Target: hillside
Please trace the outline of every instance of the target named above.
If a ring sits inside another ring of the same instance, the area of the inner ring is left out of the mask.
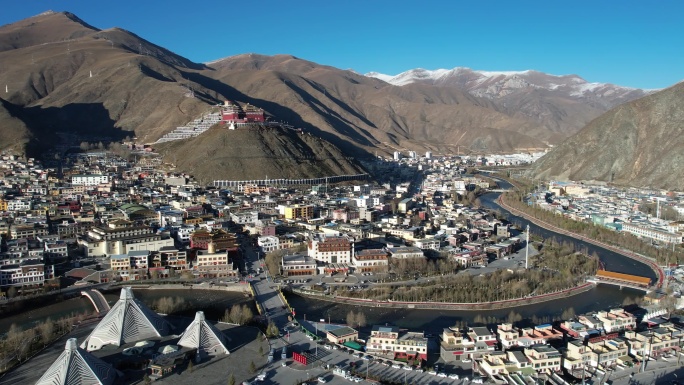
[[[354,161],[346,158],[339,149],[327,142],[306,133],[300,134],[293,130],[279,128],[239,130],[230,130],[218,125],[197,137],[187,140],[169,142],[156,145],[158,152],[175,165],[178,170],[193,173],[196,179],[205,182],[222,179],[237,180],[256,178],[311,178],[325,176],[358,174],[365,172]]]
[[[11,24],[0,27],[0,60],[3,64],[3,70],[0,74],[0,84],[7,87],[8,92],[0,94],[1,98],[15,106],[15,116],[23,120],[31,134],[23,136],[24,145],[35,155],[45,149],[47,144],[56,144],[55,132],[67,132],[113,140],[136,136],[142,141],[155,139],[171,128],[195,117],[207,109],[207,104],[219,100],[214,92],[185,80],[185,73],[204,68],[119,28],[99,30],[86,24],[71,13],[53,13],[43,14]],[[189,87],[193,87],[195,97],[189,97]]]
[[[590,83],[576,75],[553,75],[531,70],[523,71],[477,71],[461,67],[448,70],[444,69],[436,70],[414,69],[393,76],[377,73],[368,73],[367,76],[380,79],[394,85],[403,86],[414,84],[421,84],[455,88],[474,96],[485,98],[494,102],[500,110],[510,116],[534,121],[540,123],[548,130],[544,139],[555,142],[576,132],[594,118],[614,107],[625,102],[637,99],[649,93],[643,90],[603,83]]]
[[[577,134],[556,147],[535,163],[531,173],[538,178],[558,178],[576,180],[599,180],[629,185],[684,190],[684,99],[684,83],[680,83],[672,87],[617,107],[591,122]]]
[[[225,86],[221,94],[261,106],[276,116],[325,138],[352,153],[377,151],[388,152],[410,149],[468,153],[482,151],[507,151],[523,148],[537,148],[547,146],[536,136],[547,131],[541,125],[504,114],[490,101],[469,95],[453,88],[437,87],[417,84],[405,87],[392,86],[380,80],[366,77],[353,72],[316,64],[288,55],[268,56],[247,53],[206,64],[212,69],[201,72],[206,76],[217,80]]]

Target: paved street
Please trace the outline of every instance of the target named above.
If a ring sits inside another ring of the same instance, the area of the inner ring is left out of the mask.
[[[325,349],[323,345],[317,344],[309,339],[305,334],[297,328],[290,326],[288,319],[289,313],[270,278],[263,274],[258,276],[253,285],[257,301],[261,304],[265,314],[282,330],[286,327],[290,332],[284,331],[283,338],[278,338],[270,340],[271,348],[275,349],[274,362],[263,369],[267,379],[262,384],[289,384],[301,380],[323,376],[330,384],[347,384],[351,382],[341,377],[333,375],[331,371],[324,368],[327,364],[331,369],[336,365],[348,366],[352,362],[356,363],[359,373],[365,377],[365,373],[381,375],[385,378],[412,384],[454,384],[465,383],[465,380],[458,380],[440,377],[431,374],[394,368],[365,360],[339,350]],[[248,247],[244,250],[245,262],[248,273],[256,272],[259,267],[257,255],[253,248]],[[293,351],[302,352],[311,352],[317,359],[315,363],[305,366],[293,361],[291,357]],[[282,360],[280,353],[284,346],[288,347],[287,360]],[[322,331],[318,336],[323,336]]]

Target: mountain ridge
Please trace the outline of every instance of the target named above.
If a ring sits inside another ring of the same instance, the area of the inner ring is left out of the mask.
[[[684,174],[681,170],[684,165],[684,118],[684,82],[675,85],[637,100],[620,105],[589,123],[585,128],[546,154],[533,165],[529,174],[536,178],[555,178],[577,180],[599,180],[619,184],[680,190],[684,189]]]
[[[425,70],[420,68],[406,71],[394,76],[375,73],[366,74],[398,86],[405,86],[418,83],[444,87],[452,87],[476,96],[494,101],[501,109],[510,115],[534,120],[543,125],[553,133],[544,138],[550,142],[556,142],[576,132],[594,118],[622,103],[637,99],[653,92],[652,90],[643,90],[604,83],[591,83],[576,75],[551,75],[535,70],[513,71],[478,71],[465,67],[456,67],[452,69]]]

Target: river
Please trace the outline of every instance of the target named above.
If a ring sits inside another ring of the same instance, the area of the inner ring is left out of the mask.
[[[175,289],[160,289],[150,290],[133,288],[134,296],[149,307],[157,300],[164,297],[177,297],[185,299],[188,305],[187,309],[179,314],[192,316],[195,311],[204,310],[208,319],[217,319],[222,316],[226,308],[234,304],[249,303],[253,308],[253,302],[240,292],[219,291],[195,289],[191,290]],[[0,318],[0,334],[4,334],[13,323],[24,328],[30,327],[49,318],[55,320],[60,318],[83,313],[92,313],[94,308],[91,302],[86,297],[77,297],[26,311],[15,315]],[[113,306],[119,297],[120,289],[103,292],[109,304]]]
[[[644,292],[630,289],[620,289],[614,286],[598,285],[591,290],[565,299],[507,309],[484,311],[449,311],[375,308],[336,304],[289,294],[287,299],[296,310],[298,315],[306,314],[307,319],[316,320],[324,319],[344,323],[349,311],[364,311],[369,325],[389,323],[404,328],[427,331],[433,333],[440,333],[443,328],[458,324],[474,324],[476,319],[494,323],[506,320],[511,310],[517,313],[530,324],[534,318],[539,322],[558,319],[566,309],[572,308],[576,314],[588,313],[622,306],[626,301],[632,303],[634,299],[643,297]],[[613,252],[573,238],[546,230],[522,218],[513,215],[495,203],[499,195],[491,193],[480,197],[481,204],[488,209],[497,210],[508,217],[508,220],[522,228],[529,225],[531,232],[546,238],[554,237],[560,241],[573,243],[577,249],[597,254],[607,270],[630,274],[645,276],[655,280],[656,274],[646,265]],[[504,188],[511,188],[509,183],[501,181],[500,185]]]
[[[288,302],[296,309],[298,316],[303,315],[312,320],[329,319],[333,322],[344,323],[349,311],[364,311],[368,324],[391,324],[404,328],[440,333],[441,329],[460,323],[474,324],[477,319],[489,322],[502,322],[512,310],[529,322],[535,318],[539,321],[558,319],[565,310],[571,308],[578,314],[587,313],[622,306],[626,300],[630,301],[643,296],[643,292],[629,289],[620,289],[613,286],[599,285],[588,291],[562,300],[522,306],[510,309],[483,311],[451,311],[373,308],[339,304],[288,294]],[[572,242],[578,249],[597,254],[608,270],[644,276],[655,279],[655,273],[644,264],[585,242],[546,230],[535,225],[522,218],[512,215],[495,203],[499,194],[488,194],[480,197],[483,206],[507,214],[510,221],[524,228],[528,223],[532,232],[546,238],[554,237],[561,241]],[[189,314],[197,310],[206,310],[208,318],[218,318],[223,309],[235,303],[241,303],[247,301],[241,293],[198,290],[134,290],[135,296],[149,306],[156,300],[163,297],[183,297],[191,304],[190,308],[185,312]],[[42,307],[0,320],[0,331],[6,331],[13,323],[25,326],[50,318],[55,319],[75,313],[92,312],[94,308],[87,299],[80,297]],[[106,299],[112,304],[118,299],[118,291],[106,293]],[[510,188],[509,183],[500,182],[503,188]]]

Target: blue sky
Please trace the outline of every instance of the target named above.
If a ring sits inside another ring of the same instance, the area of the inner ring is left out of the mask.
[[[482,70],[518,70],[533,69],[554,74],[577,74],[591,82],[606,82],[641,88],[663,88],[684,79],[684,2],[678,0],[646,1],[563,1],[559,0],[485,1],[397,1],[373,0],[319,1],[246,0],[236,1],[145,1],[24,0],[3,2],[0,24],[7,24],[48,10],[69,11],[98,28],[121,27],[199,63],[243,53],[289,54],[319,63],[365,73],[371,71],[394,74],[416,67],[432,69],[462,66]]]

